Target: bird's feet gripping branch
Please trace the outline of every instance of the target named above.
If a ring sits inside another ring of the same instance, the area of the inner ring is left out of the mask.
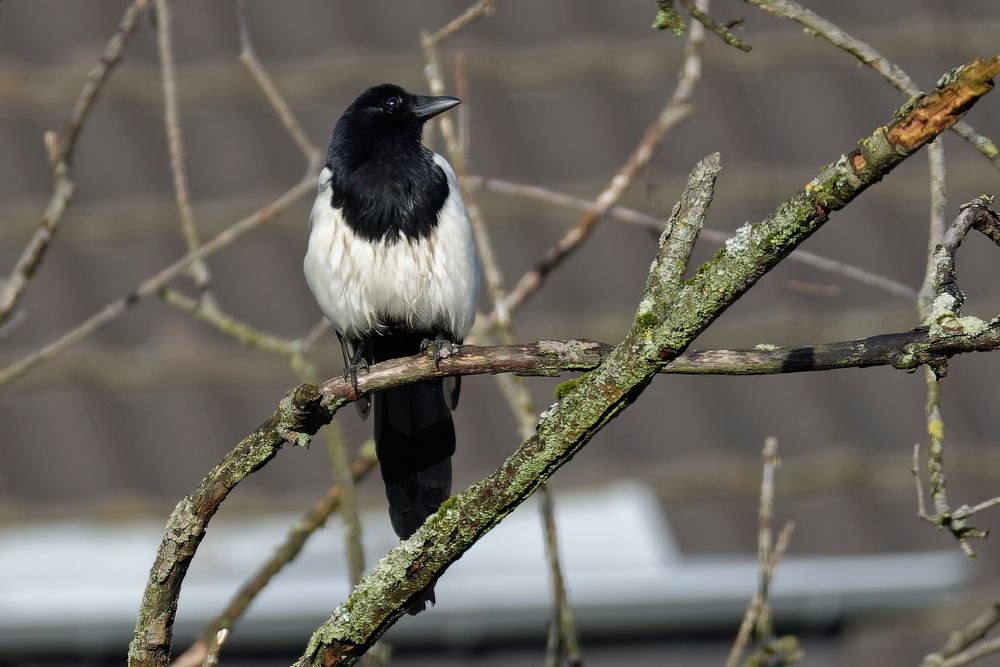
[[[426,352],[430,348],[433,352],[433,357],[436,367],[439,367],[441,359],[450,356],[454,353],[454,342],[441,333],[439,333],[432,339],[426,338],[421,341],[420,348],[420,353]],[[445,350],[445,354],[441,353]]]

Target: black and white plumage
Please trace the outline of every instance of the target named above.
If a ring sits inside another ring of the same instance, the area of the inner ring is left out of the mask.
[[[452,168],[444,158],[421,145],[422,131],[426,120],[460,103],[457,98],[416,96],[395,85],[385,84],[365,90],[345,111],[335,126],[310,219],[310,234],[304,264],[305,278],[321,309],[341,338],[349,375],[371,363],[419,353],[429,341],[461,342],[474,322],[479,289],[479,261],[469,220]],[[451,412],[458,400],[459,381],[434,379],[378,392],[374,397],[375,439],[393,527],[399,538],[407,538],[449,497],[451,489],[451,458],[456,444]],[[410,613],[417,613],[434,600],[433,588],[411,604]],[[358,402],[362,416],[368,416],[368,398]]]

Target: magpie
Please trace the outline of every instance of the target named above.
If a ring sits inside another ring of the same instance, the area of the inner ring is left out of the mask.
[[[334,128],[310,218],[310,231],[304,263],[305,278],[319,306],[336,331],[344,352],[345,376],[356,384],[358,371],[385,360],[413,355],[432,347],[437,362],[443,348],[462,341],[473,325],[479,291],[479,259],[466,209],[450,163],[421,144],[425,121],[461,103],[456,97],[415,95],[392,83],[366,89],[344,111]],[[363,419],[373,408],[374,434],[392,525],[399,538],[406,539],[450,496],[455,435],[451,412],[459,401],[460,377],[428,380],[381,391],[356,403]],[[436,601],[432,587],[410,604],[408,612],[414,615]]]

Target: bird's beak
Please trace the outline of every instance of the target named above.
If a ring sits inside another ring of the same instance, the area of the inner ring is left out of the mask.
[[[419,120],[427,120],[460,104],[461,100],[457,98],[449,96],[416,96],[416,100],[411,105],[411,109]]]

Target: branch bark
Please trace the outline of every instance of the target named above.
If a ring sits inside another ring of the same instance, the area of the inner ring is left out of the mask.
[[[958,69],[951,80],[860,142],[855,150],[840,157],[763,221],[743,228],[712,261],[677,289],[667,257],[676,255],[668,229],[663,236],[633,326],[624,341],[608,353],[605,360],[541,415],[536,435],[523,443],[493,474],[450,500],[411,537],[392,550],[327,622],[316,631],[298,665],[351,664],[400,617],[410,601],[440,576],[451,563],[524,500],[640,394],[656,374],[760,278],[828,220],[829,213],[843,207],[958,118],[992,87],[992,79],[1000,70],[1000,57],[976,61]],[[306,383],[291,391],[264,424],[238,444],[175,510],[170,519],[148,581],[129,654],[129,665],[166,665],[181,581],[209,522],[223,500],[240,481],[270,460],[285,442],[302,444],[346,402],[357,397],[351,385],[338,378],[320,388]],[[408,374],[403,361],[373,367],[371,375],[359,379],[361,390],[374,390],[417,379]],[[683,195],[679,214],[703,219],[712,193],[689,186]],[[442,360],[438,370],[428,356],[409,361],[427,378],[453,366],[468,350]],[[534,367],[515,354],[491,369],[518,372]],[[542,358],[548,375],[560,370],[550,347]],[[715,155],[699,165],[690,182],[696,183],[699,172],[710,168]]]
[[[899,115],[895,121],[859,143],[857,149],[837,160],[763,221],[747,227],[678,291],[671,289],[663,257],[670,252],[668,233],[661,238],[660,256],[654,262],[635,321],[625,340],[610,353],[605,361],[541,415],[536,435],[522,444],[493,474],[450,500],[411,537],[388,554],[379,567],[357,587],[351,597],[317,630],[297,665],[350,665],[401,616],[407,603],[440,576],[452,562],[525,499],[593,437],[596,432],[630,405],[649,383],[662,365],[682,353],[688,344],[761,277],[828,220],[829,213],[840,209],[932,138],[955,122],[980,96],[992,89],[992,79],[1000,70],[999,56],[989,60],[977,60],[958,70],[954,79]],[[682,198],[682,208],[706,208],[712,193],[688,188]]]

